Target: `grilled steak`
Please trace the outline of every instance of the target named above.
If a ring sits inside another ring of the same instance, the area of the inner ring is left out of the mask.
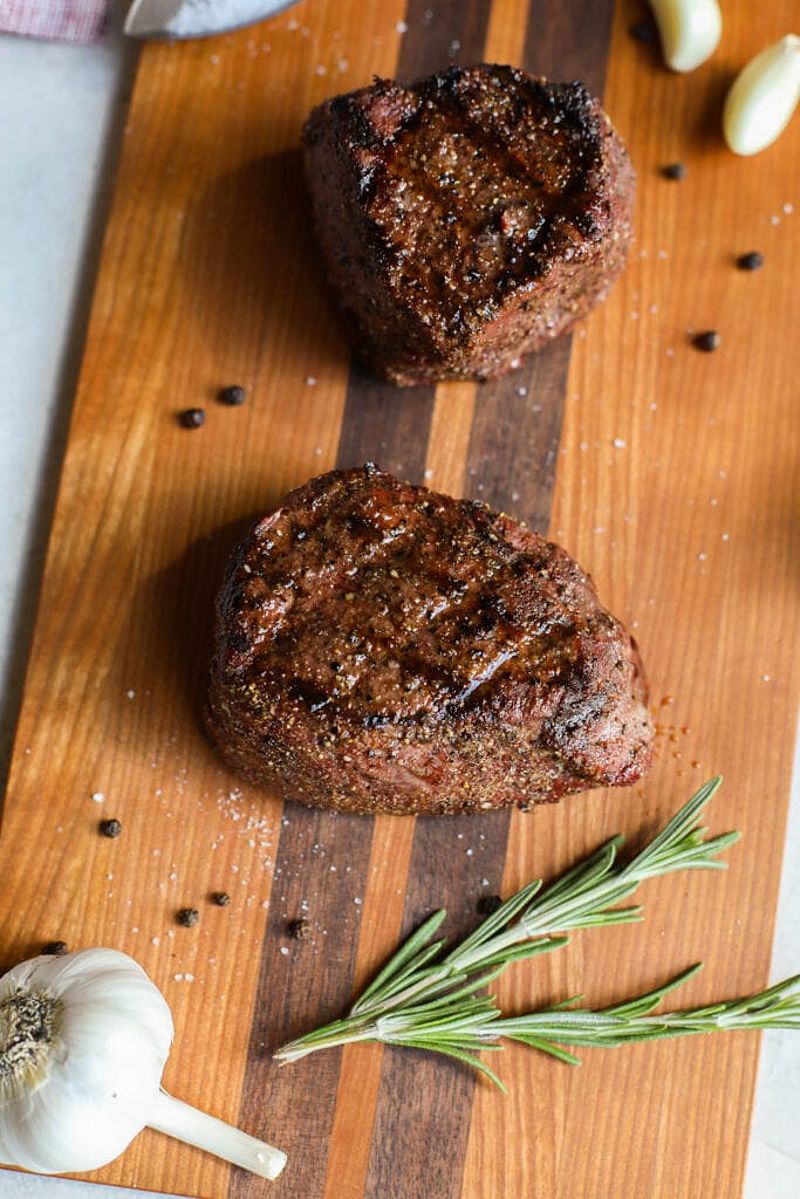
[[[634,783],[649,765],[651,732],[643,676],[635,645],[623,627],[600,606],[592,583],[566,552],[506,516],[476,502],[459,501],[404,483],[371,465],[323,475],[291,493],[276,511],[259,521],[233,555],[218,601],[216,650],[210,693],[209,728],[230,763],[287,799],[354,812],[447,813],[544,802],[591,786]]]
[[[454,378],[485,380],[503,375],[525,355],[563,333],[602,299],[623,267],[630,238],[634,177],[626,150],[599,104],[580,83],[552,84],[508,66],[483,66],[450,70],[406,87],[387,80],[327,101],[312,112],[304,129],[306,167],[318,233],[331,279],[352,330],[355,347],[375,371],[401,386]]]

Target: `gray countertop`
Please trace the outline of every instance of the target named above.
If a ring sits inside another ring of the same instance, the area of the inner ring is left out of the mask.
[[[121,124],[133,69],[133,50],[124,46],[118,29],[113,29],[99,46],[85,48],[0,37],[0,262],[0,359],[3,365],[0,388],[0,648],[0,673],[3,695],[0,754],[8,750],[21,687],[43,557],[85,327]],[[798,1199],[800,1192],[800,1035],[775,1033],[764,1036],[745,1190],[745,1199]],[[774,979],[800,970],[800,773],[796,766],[772,971]],[[1,1199],[97,1199],[135,1193],[0,1173]],[[711,1199],[706,1196],[669,1196],[662,1199]]]

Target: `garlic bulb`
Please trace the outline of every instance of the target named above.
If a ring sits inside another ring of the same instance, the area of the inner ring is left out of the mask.
[[[166,1000],[135,961],[121,952],[97,947],[56,957],[43,956],[21,963],[0,978],[0,1162],[44,1173],[81,1172],[103,1166],[118,1156],[147,1124],[270,1179],[278,1176],[287,1160],[284,1153],[176,1100],[160,1089],[160,1080],[173,1038],[173,1020]]]
[[[691,71],[707,60],[718,46],[722,30],[722,17],[717,0],[649,0],[658,26],[665,61],[672,70],[679,72]]]
[[[728,145],[736,153],[744,156],[755,154],[774,142],[788,123],[800,98],[800,37],[789,33],[778,42],[764,50],[748,63],[735,80],[726,99],[723,114],[723,132]]]

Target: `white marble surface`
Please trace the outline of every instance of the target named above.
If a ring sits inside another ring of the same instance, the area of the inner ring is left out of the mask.
[[[87,312],[117,142],[120,113],[124,108],[132,58],[115,29],[100,46],[85,49],[0,37],[0,435],[0,676],[3,688],[3,738],[6,743],[16,709],[33,613],[29,598],[37,586]],[[744,1199],[799,1199],[800,1187],[800,1034],[774,1033],[764,1038]],[[772,973],[776,979],[800,969],[800,772],[796,772]],[[108,1199],[135,1193],[0,1173],[0,1199]],[[711,1199],[686,1195],[668,1199]]]
[[[92,1185],[76,1180],[56,1179],[13,1172],[0,1173],[0,1199],[155,1199],[151,1192],[106,1186]]]

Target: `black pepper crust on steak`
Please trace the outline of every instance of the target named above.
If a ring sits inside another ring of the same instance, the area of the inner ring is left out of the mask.
[[[253,781],[263,782],[283,798],[350,812],[452,813],[552,801],[569,792],[635,782],[649,766],[652,731],[641,664],[631,636],[599,604],[593,584],[566,552],[512,519],[477,502],[460,501],[400,481],[371,465],[328,473],[291,492],[276,511],[260,520],[234,552],[218,599],[216,645],[210,692],[209,727],[225,758]]]
[[[312,111],[304,128],[306,173],[313,203],[317,236],[357,351],[378,374],[401,386],[451,378],[485,380],[503,375],[525,355],[566,331],[604,297],[624,265],[630,238],[635,178],[626,149],[599,104],[581,83],[553,84],[508,66],[457,67],[408,86],[379,78],[371,87],[332,98]]]

